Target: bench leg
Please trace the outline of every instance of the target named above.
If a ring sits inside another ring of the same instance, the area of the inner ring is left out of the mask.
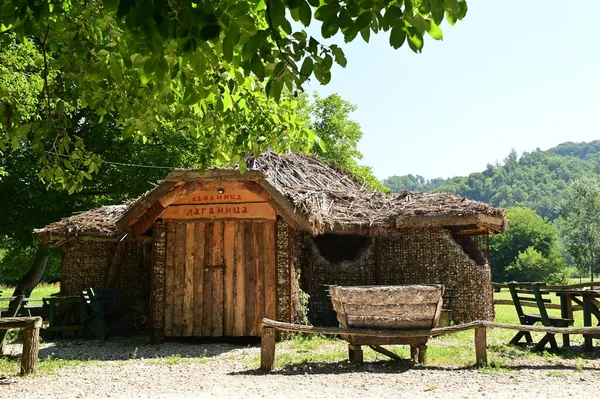
[[[417,363],[418,362],[418,358],[419,350],[417,346],[410,345],[410,356],[411,360],[413,363]]]
[[[363,359],[363,351],[360,345],[353,345],[349,344],[348,346],[349,354],[349,361],[353,363],[356,363],[363,364],[364,360]]]
[[[557,342],[554,334],[547,333],[539,342],[535,345],[534,350],[544,350],[545,347],[547,343],[550,343],[550,346],[552,350],[557,350],[558,348]]]
[[[525,337],[526,343],[530,344],[534,341],[533,340],[530,332],[526,332],[520,331],[510,340],[509,344],[514,345],[519,345],[521,338]]]
[[[420,345],[418,348],[418,363],[422,365],[425,365],[427,360],[427,345]]]

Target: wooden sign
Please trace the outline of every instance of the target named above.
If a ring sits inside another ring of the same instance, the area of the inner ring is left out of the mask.
[[[263,202],[268,199],[247,190],[223,190],[222,194],[216,190],[204,191],[206,190],[199,190],[180,198],[173,204],[200,204],[233,203]]]
[[[164,219],[244,219],[259,219],[276,220],[276,211],[265,201],[260,203],[239,203],[225,204],[221,203],[217,204],[197,205],[172,205],[165,209],[161,216]]]

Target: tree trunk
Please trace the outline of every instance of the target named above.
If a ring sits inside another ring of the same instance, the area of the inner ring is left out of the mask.
[[[23,277],[20,282],[15,288],[12,296],[17,296],[22,295],[26,297],[29,297],[34,289],[40,281],[44,272],[46,267],[51,246],[49,243],[42,242],[39,246],[34,260],[32,265],[28,272]]]
[[[42,242],[39,246],[31,268],[22,279],[20,283],[16,286],[12,296],[17,297],[21,296],[26,298],[30,296],[32,291],[40,281],[45,269],[51,247],[49,243]],[[7,314],[14,316],[16,315],[21,304],[21,301],[12,301],[11,300]],[[0,348],[4,347],[7,330],[2,330],[0,333]]]
[[[107,278],[104,289],[114,289],[120,275],[121,269],[122,264],[125,256],[127,245],[127,235],[125,235],[120,240],[116,251],[112,259],[109,269]]]

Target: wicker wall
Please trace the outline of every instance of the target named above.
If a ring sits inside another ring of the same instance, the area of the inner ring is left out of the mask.
[[[164,337],[164,311],[165,289],[165,273],[166,251],[166,225],[162,221],[154,224],[153,229],[154,242],[153,245],[153,260],[151,278],[150,312],[150,317],[151,337],[153,342],[157,343],[162,341]]]
[[[458,323],[479,319],[489,320],[493,318],[493,304],[489,264],[479,264],[465,253],[463,249],[453,238],[449,231],[439,228],[409,230],[394,237],[383,237],[375,238],[362,249],[353,261],[331,262],[321,256],[312,238],[308,234],[304,236],[305,255],[302,262],[302,287],[310,294],[310,320],[316,325],[335,324],[335,315],[330,313],[330,304],[320,288],[321,285],[331,284],[344,285],[356,285],[379,284],[385,285],[427,283],[440,283],[458,288],[457,298],[454,302],[453,320]]]
[[[78,240],[63,246],[63,252],[61,264],[61,295],[69,296],[80,295],[82,290],[91,287],[98,291],[102,290],[105,284],[109,267],[117,247],[117,242],[86,240]],[[152,238],[143,236],[129,236],[126,253],[122,263],[120,276],[115,287],[121,304],[124,317],[131,321],[138,320],[140,316],[148,315],[148,303],[150,288],[150,274]]]

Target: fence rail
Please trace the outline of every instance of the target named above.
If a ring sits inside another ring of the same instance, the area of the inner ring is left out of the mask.
[[[265,371],[273,370],[275,355],[275,330],[292,332],[331,335],[347,335],[386,338],[408,338],[438,336],[469,330],[474,330],[474,341],[477,366],[487,365],[487,329],[499,328],[527,332],[541,332],[555,334],[600,334],[600,327],[555,327],[519,325],[480,320],[448,327],[444,327],[425,330],[383,330],[348,328],[320,327],[301,325],[281,322],[264,318],[262,322],[261,349],[261,369]]]

